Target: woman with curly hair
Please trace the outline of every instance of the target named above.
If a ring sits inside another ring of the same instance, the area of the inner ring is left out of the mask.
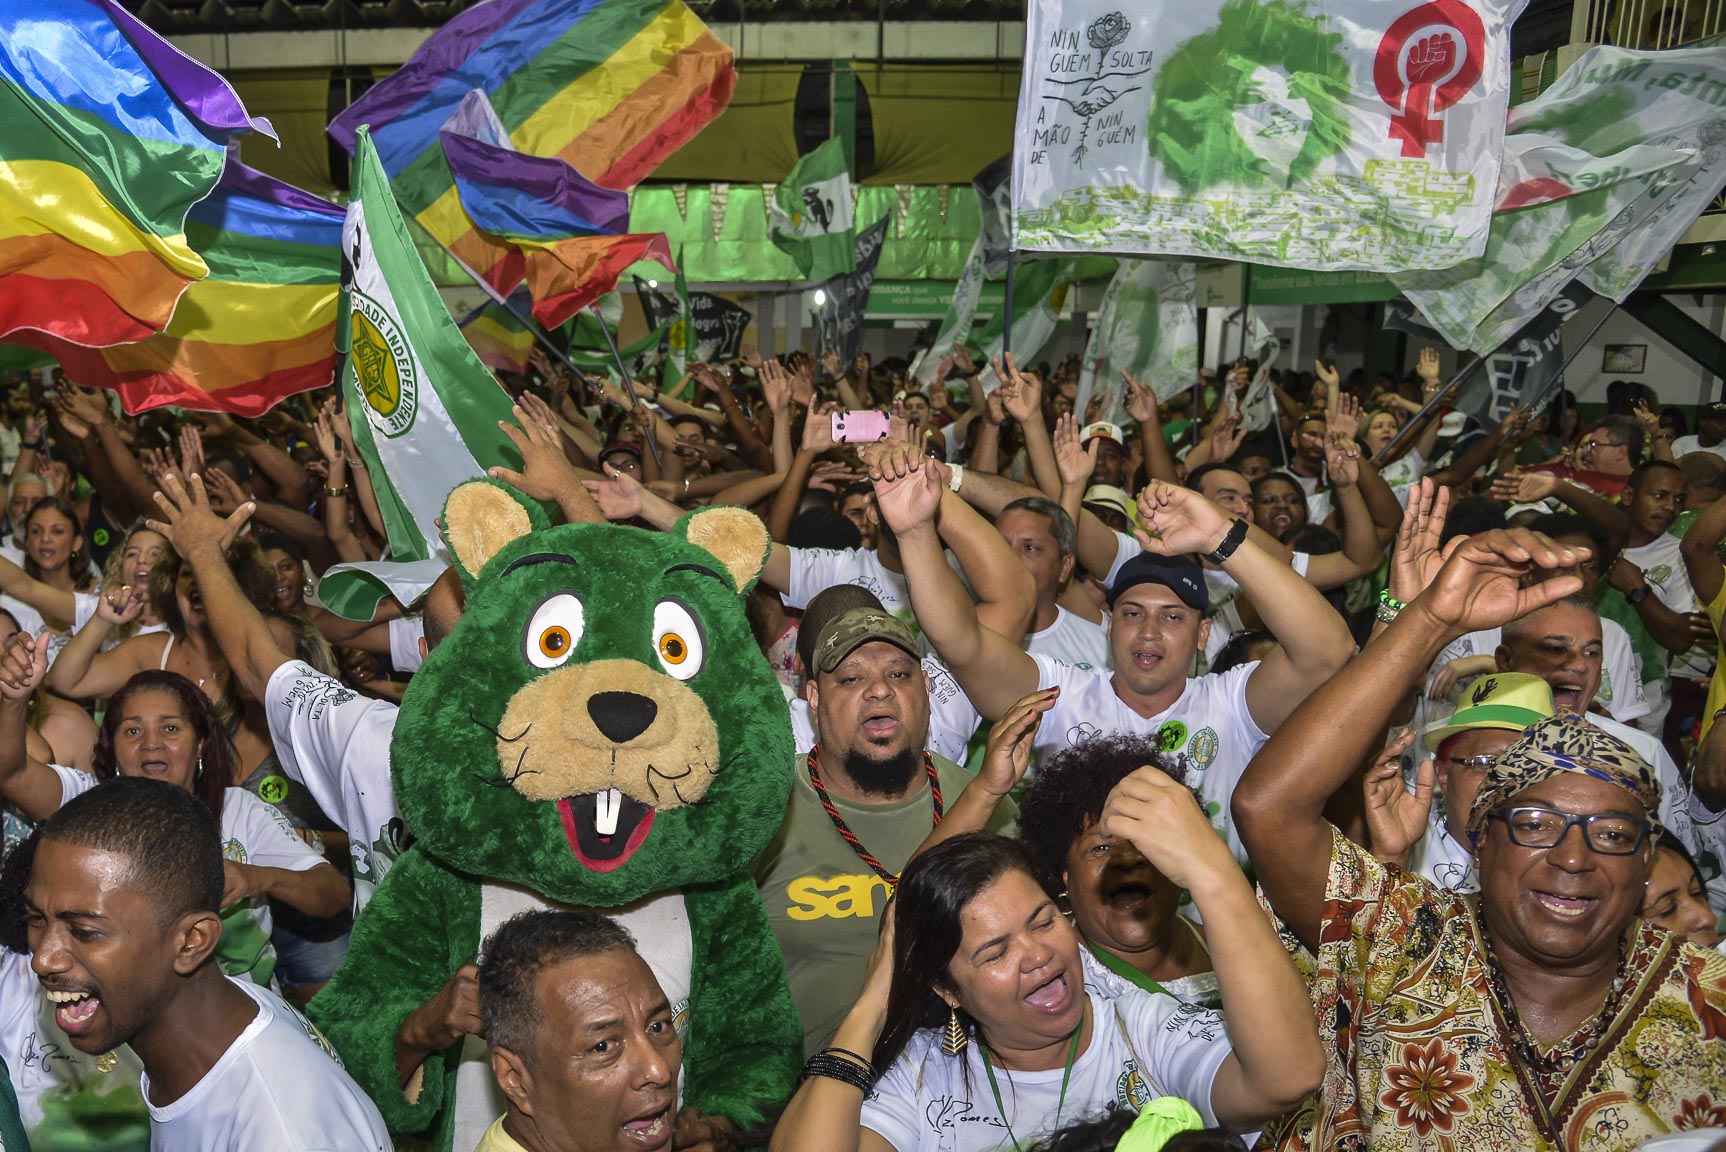
[[[1158,870],[1130,840],[1104,834],[1100,820],[1110,794],[1119,783],[1147,765],[1181,784],[1185,770],[1159,751],[1155,738],[1120,734],[1090,739],[1041,761],[1020,801],[1019,833],[1050,884],[1065,892],[1073,922],[1085,947],[1113,977],[1112,984],[1167,992],[1188,1003],[1214,1008],[1220,1004],[1217,980],[1201,926],[1179,910],[1190,898]]]
[[[0,555],[0,592],[39,614],[44,621],[71,621],[70,632],[82,628],[91,619],[103,594],[128,594],[131,589],[146,587],[152,570],[172,552],[165,538],[138,519],[127,529],[118,546],[109,550],[99,589],[87,590],[57,586],[34,576],[29,558],[23,567]],[[140,616],[108,638],[109,647],[132,635],[162,631],[163,624],[153,605],[146,600]],[[64,638],[56,643],[56,649],[64,644]]]

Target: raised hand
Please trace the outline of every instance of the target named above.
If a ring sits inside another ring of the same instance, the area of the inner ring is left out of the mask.
[[[1225,411],[1214,427],[1211,434],[1211,457],[1213,461],[1226,462],[1232,458],[1244,442],[1248,434],[1243,425],[1239,411]]]
[[[211,506],[201,476],[193,474],[184,485],[175,475],[168,476],[162,490],[154,494],[154,500],[166,519],[147,521],[148,527],[164,536],[180,556],[189,557],[201,547],[213,547],[220,551],[226,551],[254,510],[255,505],[248,501],[241,504],[226,518],[217,515]]]
[[[579,479],[564,453],[561,432],[554,415],[544,401],[530,392],[524,391],[518,404],[511,409],[515,424],[500,421],[499,425],[523,457],[522,469],[518,472],[499,466],[488,469],[487,475],[507,484],[535,500],[559,500],[579,484]]]
[[[609,479],[601,481],[584,480],[583,484],[607,519],[613,521],[622,521],[632,519],[641,515],[644,489],[634,478],[606,463],[605,470]]]
[[[1233,519],[1197,492],[1161,481],[1154,481],[1140,490],[1137,500],[1142,528],[1135,533],[1144,549],[1162,555],[1176,555],[1213,552],[1222,543]]]
[[[333,397],[324,402],[317,413],[313,426],[313,441],[324,461],[333,462],[342,451],[340,440],[335,430],[334,415],[335,402]]]
[[[975,780],[991,795],[1004,798],[1020,782],[1027,771],[1034,740],[1043,716],[1056,703],[1060,688],[1053,687],[1028,694],[1014,703],[990,729],[983,760]]]
[[[1410,605],[1456,634],[1499,627],[1581,590],[1581,579],[1575,575],[1545,575],[1554,571],[1573,568],[1589,550],[1558,545],[1545,536],[1525,529],[1491,530],[1461,539],[1449,553],[1428,588]]]
[[[1120,781],[1110,793],[1097,824],[1100,834],[1132,842],[1152,865],[1178,887],[1190,889],[1207,877],[1226,875],[1230,869],[1237,878],[1240,872],[1226,843],[1205,818],[1192,792],[1155,766],[1145,765]]]
[[[1325,458],[1329,480],[1334,487],[1345,488],[1356,486],[1359,479],[1361,450],[1359,442],[1339,429],[1331,429],[1326,432],[1325,445]]]
[[[212,510],[219,516],[227,516],[231,514],[250,499],[238,483],[224,469],[216,468],[208,471],[205,475],[207,482],[209,499]]]
[[[1404,603],[1412,602],[1427,587],[1442,565],[1447,553],[1441,550],[1440,542],[1448,510],[1450,488],[1435,483],[1430,477],[1424,477],[1409,491],[1409,499],[1390,562],[1388,588],[1390,596]]]
[[[196,426],[189,424],[185,424],[180,427],[178,437],[180,449],[180,474],[187,476],[205,471],[205,458],[202,438]]]
[[[791,397],[791,377],[775,359],[763,363],[758,375],[764,398],[777,419],[781,418],[788,409]]]
[[[1325,413],[1326,436],[1341,435],[1351,440],[1357,435],[1363,416],[1363,406],[1357,398],[1347,393],[1339,393],[1334,407],[1327,409]]]
[[[940,504],[944,485],[938,472],[927,459],[908,446],[900,446],[897,450],[877,456],[869,471],[876,491],[878,511],[881,517],[896,534],[902,535],[934,523]]]
[[[1429,346],[1421,348],[1416,365],[1416,372],[1422,384],[1423,394],[1429,396],[1438,391],[1442,383],[1440,372],[1440,359],[1438,349]]]
[[[470,962],[459,967],[449,981],[432,999],[409,1015],[402,1025],[400,1036],[406,1043],[429,1052],[443,1051],[467,1035],[482,1035],[483,1021],[479,1007],[478,966]]]
[[[1428,758],[1417,767],[1414,792],[1410,793],[1404,785],[1400,756],[1413,742],[1413,732],[1402,728],[1383,750],[1363,781],[1365,817],[1375,857],[1389,863],[1402,864],[1413,847],[1425,834],[1432,804],[1435,780],[1434,761]]]
[[[46,631],[34,638],[25,633],[15,633],[0,653],[0,695],[9,700],[22,701],[28,700],[45,675],[48,664],[47,654],[53,636]]]
[[[1158,409],[1155,394],[1151,388],[1136,381],[1122,368],[1121,375],[1127,387],[1125,406],[1128,415],[1135,421],[1143,425],[1158,421]]]
[[[1095,438],[1088,447],[1081,444],[1079,427],[1072,413],[1065,413],[1057,419],[1053,440],[1057,466],[1063,486],[1070,488],[1081,488],[1087,485],[1095,470],[1101,438]]]
[[[1559,481],[1557,477],[1544,473],[1531,472],[1513,473],[1498,477],[1493,483],[1490,492],[1491,499],[1504,504],[1518,503],[1525,504],[1542,502],[1557,491]]]
[[[1007,414],[1023,425],[1033,419],[1041,420],[1041,409],[1042,383],[1034,372],[1022,372],[1018,369],[1013,355],[1009,352],[1005,357],[1005,371],[1001,359],[997,358],[992,362],[997,378],[1012,385],[1012,390],[1005,395],[1004,402]]]
[[[1328,388],[1335,389],[1340,386],[1340,374],[1334,366],[1328,366],[1320,359],[1314,359],[1314,372],[1319,382]]]
[[[144,606],[144,590],[141,586],[123,585],[117,588],[107,589],[99,592],[96,607],[96,617],[114,626],[128,624],[139,616]]]
[[[802,432],[801,451],[815,455],[821,454],[836,446],[832,436],[832,415],[839,410],[839,404],[830,402],[818,405],[809,409],[805,418]]]

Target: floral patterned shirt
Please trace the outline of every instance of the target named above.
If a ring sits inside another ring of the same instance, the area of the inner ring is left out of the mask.
[[[1623,1007],[1594,1053],[1554,1083],[1538,1083],[1511,1060],[1510,1034],[1494,1003],[1472,907],[1465,897],[1383,863],[1336,832],[1312,992],[1329,1058],[1322,1090],[1268,1133],[1261,1145],[1291,1152],[1465,1149],[1469,1152],[1617,1152],[1672,1131],[1726,1124],[1726,956],[1694,947],[1645,922],[1635,923]]]

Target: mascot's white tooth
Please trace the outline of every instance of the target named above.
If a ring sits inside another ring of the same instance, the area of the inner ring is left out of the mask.
[[[621,808],[622,793],[614,787],[597,793],[595,817],[596,830],[600,835],[609,836],[615,833]]]

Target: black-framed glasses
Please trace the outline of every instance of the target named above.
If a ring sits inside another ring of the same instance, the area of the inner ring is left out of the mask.
[[[1619,443],[1608,440],[1585,440],[1579,444],[1579,451],[1592,451],[1625,446]]]
[[[1622,856],[1631,855],[1641,847],[1650,831],[1650,824],[1645,819],[1618,813],[1579,815],[1539,807],[1517,806],[1494,809],[1488,815],[1504,821],[1511,841],[1520,847],[1550,849],[1561,843],[1572,826],[1580,826],[1589,847],[1598,854]]]

